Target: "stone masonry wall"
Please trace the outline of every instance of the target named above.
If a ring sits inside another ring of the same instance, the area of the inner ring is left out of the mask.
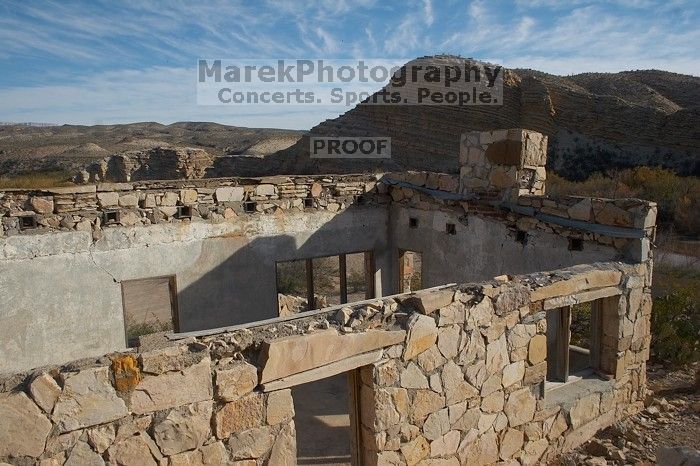
[[[250,178],[244,178],[122,183],[105,183],[38,190],[10,190],[0,193],[0,236],[26,233],[33,234],[54,230],[92,230],[95,238],[99,238],[101,229],[110,226],[130,226],[182,221],[220,221],[234,218],[245,213],[273,213],[278,210],[298,209],[320,209],[336,212],[355,202],[367,203],[380,202],[381,198],[371,196],[376,190],[377,177],[372,175],[329,176]],[[107,220],[105,212],[118,213],[112,220]],[[181,207],[187,207],[188,212],[183,212]]]
[[[498,191],[503,200],[513,200],[522,195],[542,195],[545,191],[547,144],[547,137],[538,132],[522,129],[503,129],[493,131],[464,133],[461,137],[459,162],[460,168],[460,192],[465,193],[476,191]]]
[[[485,283],[443,287],[301,314],[294,319],[218,334],[185,338],[162,348],[141,352],[125,352],[0,378],[0,461],[18,465],[109,464],[197,464],[275,465],[295,463],[294,405],[288,386],[360,368],[361,449],[366,464],[398,465],[463,464],[536,464],[582,443],[598,430],[639,409],[645,394],[645,364],[649,353],[650,279],[643,264],[602,263],[513,277],[504,276]],[[601,379],[591,388],[577,392],[573,382],[565,399],[542,390],[548,359],[546,348],[546,313],[553,308],[596,299],[606,299],[603,310],[602,369],[610,380]]]

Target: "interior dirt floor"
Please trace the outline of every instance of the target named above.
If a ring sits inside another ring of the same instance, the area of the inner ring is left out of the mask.
[[[349,411],[347,374],[343,374],[294,387],[292,391],[295,408],[295,423],[297,434],[297,463],[301,465],[351,465],[351,436]]]

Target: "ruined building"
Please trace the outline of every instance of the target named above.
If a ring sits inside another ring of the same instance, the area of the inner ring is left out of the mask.
[[[462,135],[458,175],[425,172],[136,182],[0,192],[0,461],[12,464],[269,465],[330,462],[375,465],[539,464],[581,444],[600,429],[640,409],[645,395],[645,367],[649,352],[650,289],[656,204],[636,199],[548,198],[545,193],[546,137],[530,130],[512,129]],[[331,382],[332,391],[313,388]]]

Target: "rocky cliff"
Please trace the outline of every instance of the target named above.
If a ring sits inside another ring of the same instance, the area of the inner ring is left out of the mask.
[[[456,171],[459,149],[459,135],[465,131],[520,127],[536,130],[549,136],[548,167],[569,178],[581,179],[596,171],[645,165],[664,166],[684,175],[700,175],[700,78],[659,71],[634,71],[612,74],[592,73],[563,77],[526,69],[504,70],[503,106],[495,106],[359,105],[337,118],[325,121],[310,130],[310,136],[387,136],[392,138],[392,159],[388,161],[365,162],[309,159],[308,136],[282,153],[284,172],[341,172],[374,169],[427,169],[449,172]],[[437,64],[454,61],[455,57],[430,57]]]

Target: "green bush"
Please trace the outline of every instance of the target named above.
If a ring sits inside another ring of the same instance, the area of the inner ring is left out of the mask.
[[[654,298],[651,320],[651,349],[653,359],[677,366],[685,365],[700,359],[700,316],[697,303],[697,291],[689,288],[677,287],[666,295]]]

